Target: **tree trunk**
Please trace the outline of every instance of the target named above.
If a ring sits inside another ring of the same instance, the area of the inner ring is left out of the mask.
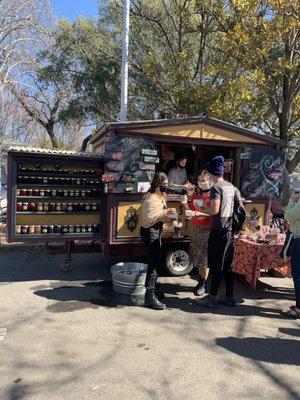
[[[54,124],[52,123],[48,123],[45,128],[49,137],[51,141],[52,147],[55,149],[59,148],[59,146],[57,138],[55,137],[54,128]]]

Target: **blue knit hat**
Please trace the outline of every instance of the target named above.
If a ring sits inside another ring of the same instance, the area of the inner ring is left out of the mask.
[[[223,176],[224,174],[224,167],[225,161],[223,157],[224,156],[216,156],[210,161],[204,167],[206,171],[215,176]]]

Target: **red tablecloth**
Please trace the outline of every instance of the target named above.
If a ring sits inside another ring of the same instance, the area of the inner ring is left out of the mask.
[[[232,268],[233,272],[245,275],[247,282],[254,288],[256,287],[256,283],[260,276],[260,269],[275,269],[287,277],[291,277],[290,263],[285,261],[279,257],[283,245],[259,244],[243,239],[237,238],[235,241],[235,247],[233,264]]]

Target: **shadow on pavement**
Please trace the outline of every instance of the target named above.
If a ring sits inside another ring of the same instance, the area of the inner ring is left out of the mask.
[[[300,366],[300,341],[291,339],[267,338],[254,338],[256,337],[242,338],[228,337],[226,338],[220,338],[216,339],[216,344],[221,347],[238,355],[244,357],[259,361],[276,364],[283,364]]]

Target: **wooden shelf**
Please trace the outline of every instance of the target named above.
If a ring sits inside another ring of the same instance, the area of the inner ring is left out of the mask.
[[[17,179],[19,176],[38,177],[61,178],[71,178],[92,179],[99,179],[101,174],[99,171],[99,175],[97,174],[83,174],[65,173],[54,172],[52,173],[45,173],[37,171],[35,172],[29,172],[17,171]]]
[[[39,234],[15,234],[15,237],[20,238],[46,238],[44,237],[62,238],[67,237],[65,238],[72,237],[78,237],[79,240],[81,236],[87,238],[85,237],[95,238],[99,237],[100,234],[98,232],[94,233],[77,233],[73,232],[75,233],[57,233],[49,234],[51,233]]]
[[[56,197],[42,196],[17,196],[17,200],[55,200],[59,201],[66,200],[63,202],[69,202],[72,200],[82,200],[82,202],[86,201],[90,201],[99,202],[101,198],[97,197],[77,197],[73,196],[63,197],[65,196],[60,197],[54,196]]]
[[[101,184],[93,185],[75,185],[71,184],[65,185],[61,185],[53,184],[55,185],[49,184],[27,184],[17,183],[17,187],[26,189],[29,188],[49,189],[51,190],[54,189],[54,190],[59,189],[76,189],[76,188],[81,190],[82,189],[91,189],[100,188],[101,186]]]
[[[90,214],[97,215],[98,213],[98,211],[87,211],[83,212],[79,211],[72,212],[60,211],[37,211],[23,212],[16,212],[16,215],[57,215],[69,215],[73,214],[82,215]]]

